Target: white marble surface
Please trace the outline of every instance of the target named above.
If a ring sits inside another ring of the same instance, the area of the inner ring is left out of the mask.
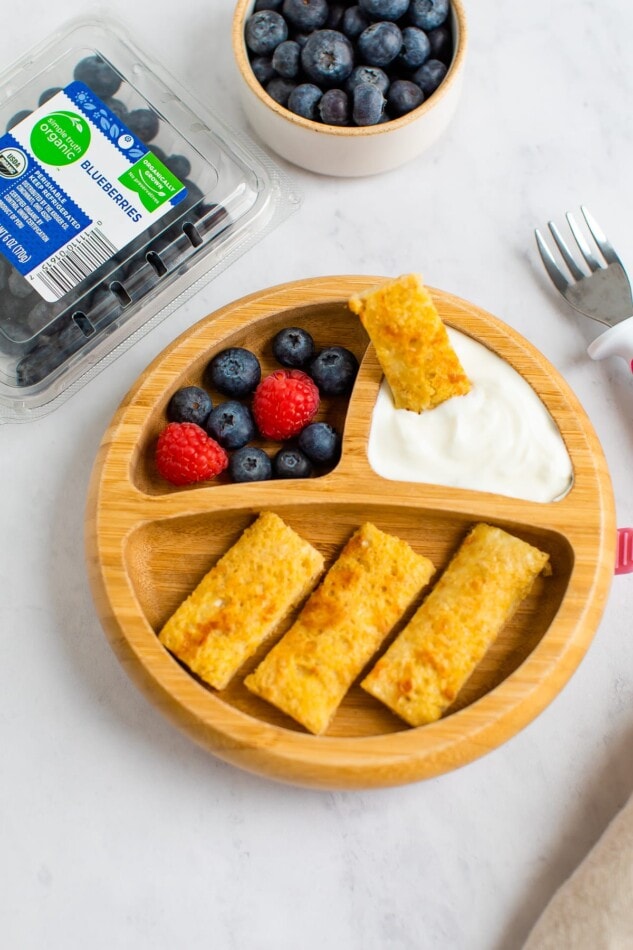
[[[4,541],[0,561],[0,942],[10,948],[217,948],[221,950],[386,950],[511,950],[518,947],[555,889],[576,866],[633,789],[633,638],[631,634],[632,577],[615,578],[599,631],[576,675],[544,714],[506,745],[459,771],[425,783],[371,793],[322,793],[278,785],[224,765],[194,745],[152,708],[123,673],[102,634],[87,587],[83,550],[83,508],[88,479],[101,436],[119,401],[149,361],[182,330],[215,307],[272,283],[331,273],[393,274],[420,269],[428,283],[472,300],[506,320],[544,352],[573,387],[593,422],[610,464],[620,525],[633,524],[633,381],[624,363],[593,364],[584,351],[598,329],[558,302],[540,270],[531,229],[585,202],[633,269],[633,211],[630,188],[633,145],[631,39],[633,7],[624,0],[516,3],[467,2],[472,37],[463,100],[451,130],[432,151],[398,172],[375,179],[344,181],[292,171],[305,194],[304,207],[54,414],[32,424],[4,426],[0,432],[0,506]],[[158,53],[169,70],[240,128],[244,125],[234,90],[229,41],[231,0],[172,4],[110,0],[108,8],[128,24],[138,43]],[[14,7],[2,17],[0,60],[8,62],[84,6],[77,0],[31,0],[28,17]]]

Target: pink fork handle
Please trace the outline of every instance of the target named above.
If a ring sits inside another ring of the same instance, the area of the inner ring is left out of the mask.
[[[615,572],[617,574],[624,574],[633,573],[633,527],[617,529],[617,542]]]
[[[590,344],[587,352],[592,359],[599,360],[613,356],[619,356],[625,359],[633,373],[633,316],[609,329]]]

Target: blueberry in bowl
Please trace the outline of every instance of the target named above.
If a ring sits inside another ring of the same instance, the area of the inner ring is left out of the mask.
[[[339,88],[350,75],[354,66],[354,52],[351,42],[340,31],[330,30],[316,30],[308,38],[301,51],[301,64],[307,77],[325,90],[329,88]]]
[[[383,21],[372,24],[359,36],[357,46],[358,53],[365,65],[384,68],[390,64],[400,55],[403,45],[403,35],[400,29],[395,23],[388,21]]]
[[[410,0],[359,0],[359,7],[368,17],[372,21],[394,21],[398,20],[406,14],[408,10]]]
[[[314,84],[310,83],[302,83],[294,88],[289,96],[288,103],[288,107],[294,114],[302,116],[307,119],[313,120],[317,120],[317,108],[323,96],[322,90]]]
[[[338,89],[329,89],[322,95],[318,105],[318,113],[323,123],[332,126],[345,126],[349,125],[350,112],[350,102],[348,94],[344,90]]]
[[[280,11],[290,25],[298,31],[307,32],[319,29],[325,25],[329,15],[329,5],[327,0],[284,0]]]
[[[295,40],[286,40],[278,45],[274,51],[271,61],[273,72],[287,79],[292,79],[298,75],[300,67],[301,46]]]
[[[467,41],[467,28],[462,0],[359,0],[341,4],[328,0],[237,0],[233,24],[233,49],[241,79],[240,93],[248,121],[265,144],[288,160],[317,173],[340,176],[362,176],[386,171],[408,162],[435,143],[447,127],[455,111],[461,88]]]
[[[381,122],[385,111],[386,100],[376,85],[368,83],[361,83],[355,87],[353,94],[353,104],[352,115],[356,124],[366,126],[372,126]]]
[[[281,14],[273,10],[259,10],[249,17],[245,27],[245,37],[249,50],[256,55],[272,55],[277,46],[288,38],[288,26]]]

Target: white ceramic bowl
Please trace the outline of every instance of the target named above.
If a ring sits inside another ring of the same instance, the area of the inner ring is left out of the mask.
[[[282,107],[267,94],[252,72],[244,39],[244,23],[252,11],[254,0],[238,0],[233,19],[233,48],[241,79],[241,97],[247,117],[252,127],[265,144],[292,163],[321,174],[347,177],[371,175],[395,168],[411,160],[432,145],[446,129],[455,111],[460,93],[467,41],[467,26],[462,0],[451,0],[451,12],[455,51],[449,71],[439,88],[418,108],[399,118],[376,126],[360,127],[338,127],[307,120]]]

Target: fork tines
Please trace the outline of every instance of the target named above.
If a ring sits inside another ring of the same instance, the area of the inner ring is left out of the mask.
[[[540,231],[536,228],[535,235],[540,255],[547,272],[557,289],[563,293],[569,285],[569,280],[558,265]],[[582,215],[599,251],[607,264],[622,263],[598,223],[585,206],[581,206]],[[593,272],[605,268],[596,257],[573,215],[567,211],[566,217],[571,233],[589,270]],[[554,222],[549,220],[548,226],[559,252],[573,279],[577,281],[587,276],[586,272],[579,267],[568,246]]]

